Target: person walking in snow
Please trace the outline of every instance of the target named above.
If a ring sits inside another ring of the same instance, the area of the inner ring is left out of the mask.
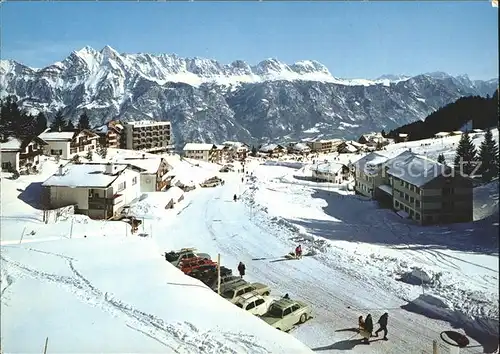
[[[363,316],[359,316],[358,321],[358,328],[360,332],[364,329],[365,323],[364,318],[363,320]]]
[[[235,194],[234,194],[233,199],[236,203],[237,197],[237,195]]]
[[[369,342],[369,338],[372,336],[373,328],[373,323],[371,314],[368,314],[366,317],[365,321],[364,328],[360,333],[364,338],[364,342],[368,343]]]
[[[246,267],[243,262],[240,261],[238,265],[238,268],[237,268],[239,272],[240,276],[240,278],[242,278],[246,275],[245,274]]]
[[[388,317],[388,313],[386,312],[379,318],[378,323],[380,326],[380,328],[375,332],[375,336],[378,337],[378,333],[382,331],[384,332],[384,335],[383,340],[388,340],[387,337],[387,332],[388,334],[387,327]]]

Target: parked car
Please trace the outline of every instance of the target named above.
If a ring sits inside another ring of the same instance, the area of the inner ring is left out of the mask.
[[[206,285],[210,285],[212,281],[216,282],[218,273],[217,272],[217,264],[204,264],[199,267],[192,270],[189,274],[190,276],[198,279],[205,283]],[[232,275],[232,270],[221,265],[220,270],[221,279],[228,276]]]
[[[269,295],[271,290],[268,286],[260,283],[254,283],[248,284],[250,283],[243,284],[235,283],[234,286],[230,286],[224,289],[224,292],[221,291],[221,296],[225,298],[232,303],[236,303],[241,295],[252,292],[259,295]]]
[[[230,275],[224,276],[223,277],[221,273],[220,285],[221,283],[221,292],[222,292],[230,285],[235,283],[246,284],[248,283],[239,276]],[[217,283],[217,278],[215,278],[213,283],[209,285],[212,290],[217,291],[218,284]]]
[[[310,306],[302,302],[289,299],[280,299],[271,303],[267,312],[263,315],[261,317],[265,322],[279,330],[287,332],[293,328],[298,323],[302,324],[312,317],[312,310]]]
[[[252,292],[241,295],[235,303],[235,305],[255,315],[260,316],[267,312],[270,305],[273,301],[273,299],[267,296],[262,296]]]
[[[164,255],[166,260],[175,266],[178,266],[179,262],[183,260],[184,259],[198,257],[209,259],[211,259],[210,255],[209,255],[205,253],[200,253],[194,248],[184,248],[177,251],[164,252],[166,253]]]
[[[189,260],[183,260],[183,261],[179,263],[178,268],[186,274],[190,274],[193,270],[197,269],[203,266],[211,266],[216,268],[217,267],[217,263],[216,263],[211,260],[203,258],[197,257]]]

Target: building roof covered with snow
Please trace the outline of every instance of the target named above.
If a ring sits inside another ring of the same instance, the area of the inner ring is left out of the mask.
[[[14,137],[10,137],[4,142],[0,143],[0,151],[7,152],[19,152],[25,149],[25,147],[34,141],[35,142],[41,145],[47,145],[47,144],[44,140],[39,138],[40,137],[34,137],[22,139],[19,139]]]
[[[311,169],[313,172],[317,172],[325,174],[330,174],[334,175],[342,171],[342,169],[348,169],[346,168],[348,167],[343,164],[335,162],[323,162],[312,166]]]
[[[47,141],[71,141],[73,138],[75,133],[73,132],[45,132],[41,134],[40,133],[39,137],[44,140]]]
[[[408,151],[396,157],[397,161],[391,164],[387,170],[388,174],[418,187],[421,187],[439,176],[450,172],[451,168],[445,165],[421,155],[420,155]]]
[[[310,151],[311,150],[310,147],[303,143],[297,143],[292,146],[292,148],[293,150],[302,152],[306,151]]]
[[[107,188],[127,169],[128,165],[106,164],[76,164],[70,163],[65,166],[60,167],[58,172],[57,172],[46,180],[42,185],[50,187],[55,186],[59,187],[82,188]]]
[[[208,151],[213,149],[217,149],[217,146],[213,144],[205,143],[186,143],[186,144],[183,149],[183,151]]]
[[[264,144],[260,147],[259,151],[262,152],[271,152],[277,149],[281,149],[283,148],[282,146],[277,144],[272,143],[270,144]]]

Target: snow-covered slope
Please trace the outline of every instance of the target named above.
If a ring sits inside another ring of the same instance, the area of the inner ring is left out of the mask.
[[[220,297],[200,282],[184,275],[181,271],[167,263],[161,255],[166,249],[159,248],[156,241],[150,237],[131,236],[129,225],[122,222],[94,221],[82,216],[67,216],[67,220],[45,225],[42,221],[42,210],[37,209],[39,183],[56,170],[56,164],[49,161],[44,164],[42,175],[22,176],[15,181],[2,178],[1,185],[1,289],[1,322],[2,350],[7,353],[31,353],[40,351],[48,337],[48,353],[198,353],[309,353],[309,349],[291,336],[275,330],[256,317],[243,311]]]
[[[239,140],[265,140],[283,138],[299,138],[311,136],[310,132],[326,137],[336,137],[347,134],[353,137],[370,130],[388,130],[425,117],[436,109],[465,95],[491,95],[496,88],[498,80],[487,82],[471,81],[464,77],[456,78],[449,75],[385,76],[375,80],[355,79],[350,80],[337,78],[323,65],[317,61],[305,60],[289,65],[276,59],[267,59],[253,66],[241,60],[226,65],[211,59],[197,58],[182,58],[176,55],[162,54],[121,54],[107,45],[100,51],[87,47],[72,53],[65,59],[42,69],[34,69],[11,60],[3,60],[0,64],[1,96],[16,95],[22,107],[33,113],[46,110],[52,118],[58,109],[63,109],[64,114],[74,120],[84,111],[88,112],[92,123],[97,125],[111,119],[131,120],[145,118],[172,121],[175,140],[180,146],[187,140],[212,141]]]

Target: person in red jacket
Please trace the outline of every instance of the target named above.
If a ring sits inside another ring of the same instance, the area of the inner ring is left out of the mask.
[[[295,254],[297,258],[301,258],[302,254],[302,250],[301,245],[298,245],[295,250]]]

